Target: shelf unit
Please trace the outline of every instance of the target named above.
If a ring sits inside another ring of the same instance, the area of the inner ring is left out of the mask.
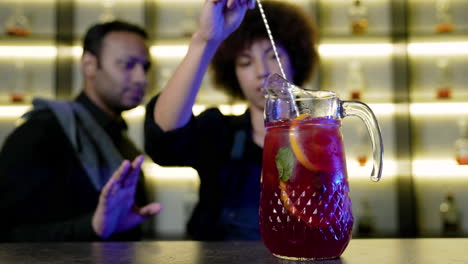
[[[362,131],[360,120],[346,119],[343,124],[354,212],[357,222],[362,211],[361,201],[368,200],[376,222],[376,237],[395,237],[438,236],[440,231],[439,205],[445,193],[451,192],[459,203],[468,198],[464,191],[468,182],[468,165],[457,165],[453,155],[454,142],[459,136],[457,121],[468,118],[468,67],[465,62],[468,56],[468,25],[464,13],[468,8],[468,0],[451,0],[455,32],[437,35],[434,31],[436,17],[434,0],[361,0],[368,10],[368,32],[357,36],[350,32],[348,10],[352,0],[289,0],[315,16],[321,33],[321,41],[318,46],[321,62],[318,78],[310,87],[337,91],[342,99],[349,99],[348,74],[351,61],[359,61],[366,87],[360,99],[369,104],[376,113],[382,129],[385,147],[383,182],[376,184],[369,182],[370,162],[361,167],[357,161]],[[14,120],[27,109],[29,98],[37,95],[53,98],[70,98],[81,89],[79,66],[81,38],[86,28],[97,20],[103,9],[103,3],[90,0],[65,1],[61,0],[21,0],[24,4],[24,12],[31,20],[32,36],[22,38],[0,35],[0,77],[3,81],[0,85],[0,145],[14,126]],[[198,14],[203,0],[114,0],[114,10],[117,17],[142,25],[148,30],[154,67],[150,73],[150,88],[147,95],[153,95],[162,88],[185,53],[191,32],[196,28]],[[170,203],[166,216],[160,215],[156,229],[176,237],[183,229],[183,221],[174,224],[172,219],[186,219],[188,210],[193,206],[198,180],[193,171],[178,171],[167,177],[171,170],[147,164],[147,174],[151,175],[155,194],[163,203]],[[198,113],[210,105],[218,105],[226,113],[241,114],[245,104],[232,105],[227,97],[213,88],[208,74],[193,112]],[[452,92],[451,98],[436,98],[437,62],[441,59],[448,60]],[[25,85],[27,94],[26,101],[19,105],[10,103],[8,93],[15,85],[15,65],[19,59],[24,63]],[[142,147],[142,119],[145,108],[141,107],[126,114],[130,124],[130,135]],[[5,22],[17,0],[5,0],[0,3],[0,22]],[[468,221],[461,228],[461,235],[468,235]],[[468,218],[468,208],[460,206],[461,214]],[[184,194],[175,199],[170,190]]]

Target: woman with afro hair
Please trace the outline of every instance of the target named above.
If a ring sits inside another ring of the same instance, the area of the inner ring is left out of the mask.
[[[207,0],[202,12],[199,29],[192,37],[187,54],[162,92],[148,103],[145,124],[145,149],[156,163],[166,166],[190,166],[197,170],[200,178],[199,200],[187,225],[189,238],[197,240],[260,240],[258,217],[262,155],[265,132],[263,115],[265,100],[261,88],[264,80],[272,73],[281,73],[258,8],[251,3],[243,19],[236,10],[242,8],[243,0],[239,0],[225,10],[225,17],[206,16],[209,4],[215,10],[222,1]],[[261,1],[262,5],[276,43],[279,58],[284,69],[287,79],[301,87],[311,80],[317,65],[318,57],[315,47],[317,34],[312,18],[294,4],[280,1]],[[246,100],[248,108],[242,116],[223,115],[217,108],[208,109],[195,118],[191,110],[210,62],[216,87],[225,91],[234,99]],[[232,28],[223,27],[223,23],[230,24]],[[237,27],[236,31],[228,31]]]

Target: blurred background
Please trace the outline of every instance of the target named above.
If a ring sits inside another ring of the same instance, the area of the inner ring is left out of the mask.
[[[288,0],[300,6],[314,17],[320,31],[320,42],[317,48],[321,56],[321,65],[316,79],[308,88],[336,91],[343,100],[360,100],[368,104],[376,114],[380,124],[385,146],[384,169],[381,182],[373,183],[369,178],[372,162],[370,140],[361,121],[351,118],[344,120],[342,132],[344,137],[355,220],[354,237],[415,237],[468,236],[468,180],[468,63],[468,22],[466,15],[468,0]],[[141,25],[149,32],[153,67],[150,72],[150,83],[146,101],[162,89],[185,53],[190,36],[197,27],[198,14],[204,0],[0,0],[0,80],[0,145],[17,124],[20,117],[30,106],[31,99],[36,96],[61,99],[73,98],[82,88],[79,68],[82,35],[89,26],[99,21],[122,19]],[[148,232],[162,239],[183,239],[186,222],[196,201],[199,181],[196,171],[190,168],[161,167],[148,161],[144,164],[149,197],[164,204],[165,210],[147,225]],[[217,106],[225,113],[242,114],[246,107],[244,103],[230,100],[226,95],[214,89],[208,73],[193,110],[196,115],[208,107]],[[144,105],[125,113],[131,136],[143,150],[143,126]]]

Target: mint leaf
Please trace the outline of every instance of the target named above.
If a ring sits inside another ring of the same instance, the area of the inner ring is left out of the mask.
[[[278,169],[279,179],[284,182],[288,181],[292,174],[292,172],[294,164],[294,155],[290,148],[288,147],[284,147],[280,148],[275,158],[277,169]]]

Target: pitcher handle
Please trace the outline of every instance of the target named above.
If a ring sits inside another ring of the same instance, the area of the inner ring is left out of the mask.
[[[373,168],[371,174],[371,180],[376,182],[380,180],[382,172],[383,158],[383,152],[384,150],[382,138],[379,125],[375,116],[373,112],[367,104],[357,101],[341,101],[341,117],[343,118],[347,116],[355,116],[360,118],[365,124],[368,130],[371,139],[373,152]]]

